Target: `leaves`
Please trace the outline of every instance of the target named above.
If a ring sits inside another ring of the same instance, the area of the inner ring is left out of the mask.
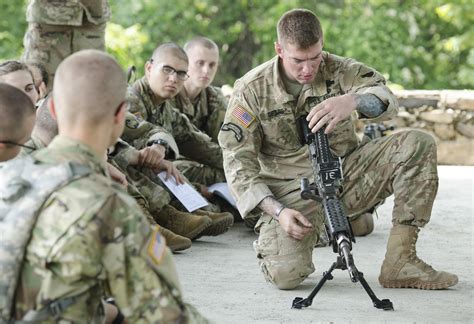
[[[154,0],[109,0],[112,10],[112,21],[108,24],[106,41],[109,52],[116,56],[124,68],[134,64],[139,71],[143,71],[143,64],[157,45],[164,42],[173,41],[181,45],[194,36],[201,35],[212,39],[219,45],[221,52],[221,63],[215,83],[219,85],[226,83],[230,84],[254,67],[275,56],[274,43],[276,39],[276,25],[280,16],[289,9],[303,7],[310,9],[320,17],[325,37],[325,49],[337,55],[348,56],[372,66],[388,77],[390,82],[405,88],[430,89],[452,88],[459,89],[474,87],[474,28],[474,2],[470,0],[325,0],[312,1],[292,0],[184,0],[176,1]],[[26,28],[25,18],[25,7],[22,2],[0,0],[0,59],[17,57],[21,54],[23,34]]]

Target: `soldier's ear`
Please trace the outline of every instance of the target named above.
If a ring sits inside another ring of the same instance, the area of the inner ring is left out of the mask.
[[[125,100],[119,105],[114,115],[114,119],[115,123],[123,123],[125,119],[126,113],[128,110],[128,102]]]
[[[51,96],[48,102],[48,108],[53,119],[57,121],[57,117],[55,109],[55,105],[54,101],[53,96]]]
[[[148,79],[149,78],[149,74],[150,74],[152,66],[152,63],[149,61],[148,60],[145,64],[145,70],[144,68],[145,74],[145,75]]]
[[[283,50],[279,42],[277,40],[274,44],[276,54],[281,58],[283,59],[282,54],[283,56]]]

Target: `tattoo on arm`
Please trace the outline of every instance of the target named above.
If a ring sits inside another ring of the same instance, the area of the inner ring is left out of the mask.
[[[366,118],[374,118],[380,115],[387,110],[387,105],[381,100],[376,96],[372,94],[355,94],[356,98],[357,105],[356,110]]]
[[[283,206],[283,204],[282,204],[276,200],[273,196],[267,196],[259,203],[258,207],[264,212],[268,214],[273,216],[275,215],[277,210]]]

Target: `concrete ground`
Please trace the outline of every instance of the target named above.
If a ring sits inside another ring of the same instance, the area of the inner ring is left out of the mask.
[[[266,283],[257,265],[252,243],[257,236],[238,222],[229,232],[218,237],[205,237],[193,243],[192,248],[174,255],[186,301],[194,305],[207,317],[215,323],[414,323],[474,323],[473,296],[474,287],[473,266],[474,167],[439,166],[440,184],[437,200],[434,205],[431,222],[421,231],[418,246],[418,255],[437,269],[452,272],[459,276],[459,283],[451,289],[442,291],[426,291],[410,289],[385,289],[379,285],[377,279],[385,251],[386,243],[391,223],[392,199],[379,208],[374,232],[368,237],[359,238],[353,248],[355,263],[379,299],[390,298],[396,311],[385,311],[374,308],[369,298],[359,283],[351,283],[347,271],[335,270],[333,280],[327,282],[315,298],[312,306],[298,310],[289,308],[294,297],[307,297],[320,278],[322,273],[336,260],[331,248],[315,248],[313,259],[317,270],[297,289],[292,291],[281,291]]]

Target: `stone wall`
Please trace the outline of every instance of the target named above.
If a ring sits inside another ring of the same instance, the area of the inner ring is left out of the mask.
[[[388,127],[395,126],[394,132],[400,131],[406,129],[421,129],[431,134],[436,140],[438,148],[438,164],[463,165],[474,165],[474,91],[458,91],[448,90],[434,91],[412,90],[404,90],[402,91],[394,91],[400,103],[400,110],[397,118],[383,124]],[[363,129],[363,123],[358,123],[359,130]]]

